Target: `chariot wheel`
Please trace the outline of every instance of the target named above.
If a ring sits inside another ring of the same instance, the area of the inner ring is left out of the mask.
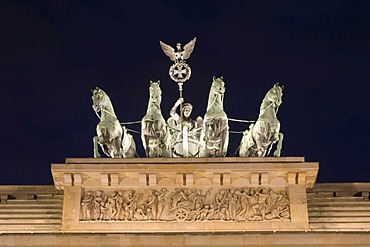
[[[188,210],[187,210],[183,208],[179,208],[175,210],[174,214],[176,219],[180,221],[185,221],[188,217]]]

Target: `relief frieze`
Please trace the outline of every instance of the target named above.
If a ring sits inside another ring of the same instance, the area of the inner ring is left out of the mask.
[[[253,221],[286,221],[290,220],[290,208],[289,198],[285,189],[279,190],[263,187],[249,187],[247,188],[209,188],[205,189],[187,188],[138,189],[106,191],[108,190],[94,190],[85,191],[81,199],[81,203],[80,221],[115,221],[187,221],[191,222],[224,221],[234,222]]]

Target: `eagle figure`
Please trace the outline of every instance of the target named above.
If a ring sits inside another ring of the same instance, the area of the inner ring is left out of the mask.
[[[196,40],[196,37],[184,46],[184,50],[182,52],[181,48],[181,44],[179,43],[176,44],[177,51],[175,51],[175,49],[161,41],[160,40],[160,45],[165,54],[174,62],[176,63],[177,62],[183,61],[189,58],[194,48]]]

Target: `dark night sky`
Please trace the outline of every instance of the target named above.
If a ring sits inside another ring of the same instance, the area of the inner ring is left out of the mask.
[[[198,41],[188,63],[192,69],[192,77],[184,86],[184,99],[194,105],[193,117],[204,115],[212,76],[223,75],[227,88],[224,103],[226,113],[232,118],[256,120],[261,102],[268,89],[277,81],[285,85],[283,102],[278,115],[284,137],[282,156],[305,156],[307,161],[320,161],[319,182],[370,182],[369,146],[370,132],[370,1],[325,1],[134,1],[63,1],[14,1],[0,1],[0,74],[1,90],[0,105],[1,113],[0,184],[52,184],[50,163],[63,163],[66,157],[92,157],[92,140],[98,120],[91,107],[91,89],[98,85],[109,94],[120,122],[141,120],[146,111],[149,81],[160,79],[163,93],[162,112],[167,119],[170,108],[178,96],[177,85],[168,77],[168,68],[172,63],[159,47],[159,39],[173,46],[178,42],[186,43],[196,36]],[[237,149],[241,135],[230,134],[229,156]],[[247,128],[247,124],[230,122],[230,130],[240,131]],[[144,156],[139,134],[133,134],[140,154]],[[130,125],[129,128],[139,130],[140,125]]]

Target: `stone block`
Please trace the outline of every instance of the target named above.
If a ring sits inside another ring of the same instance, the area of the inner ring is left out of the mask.
[[[64,175],[64,179],[63,183],[64,181],[64,186],[67,186],[72,185],[72,174],[68,173],[62,174]]]
[[[82,181],[81,174],[75,173],[77,174],[73,174],[73,184],[71,185],[76,186],[80,186],[82,185]]]
[[[114,173],[110,174],[110,185],[114,187],[118,186],[119,182],[118,174],[117,173]]]
[[[157,185],[157,178],[156,173],[150,173],[149,176],[149,186],[153,186]]]
[[[108,173],[102,173],[100,176],[101,180],[101,184],[103,187],[107,187],[109,186],[109,182]]]
[[[89,234],[70,234],[69,236],[69,240],[70,246],[98,246],[98,239],[99,235]]]
[[[214,186],[218,186],[221,185],[221,173],[213,173],[213,184]]]
[[[99,234],[97,237],[97,246],[117,246],[120,241],[120,235],[114,234]]]
[[[290,184],[288,187],[288,191],[290,200],[291,220],[293,222],[299,222],[305,224],[307,224],[307,229],[308,227],[308,216],[307,199],[305,185],[294,185]]]
[[[269,183],[269,176],[267,172],[264,172],[260,174],[261,178],[261,185],[264,186],[268,185]]]
[[[298,184],[301,184],[305,185],[306,183],[306,174],[303,172],[299,172],[298,175],[298,182],[297,180]]]
[[[244,244],[244,240],[243,235],[239,234],[226,233],[222,234],[216,234],[212,235],[210,245],[213,246],[243,246]]]
[[[128,246],[166,246],[162,244],[162,239],[161,235],[154,235],[156,234],[150,235],[145,235],[139,234],[141,235],[130,235],[128,243]]]
[[[75,227],[78,223],[80,217],[79,213],[80,211],[81,191],[81,187],[77,186],[65,186],[65,192],[63,204],[62,228],[62,229],[66,230]]]
[[[193,173],[186,173],[186,178],[185,176],[186,181],[186,185],[188,186],[192,186],[194,184],[193,177]]]
[[[176,180],[176,185],[179,186],[183,186],[184,184],[184,174],[182,173],[178,173],[176,174],[176,178],[175,182]]]
[[[15,237],[17,236],[13,235],[2,235],[4,234],[0,235],[0,246],[15,246]]]
[[[37,243],[42,246],[55,246],[56,242],[56,236],[54,235],[28,235],[28,236],[23,238],[21,237],[14,237],[14,246],[37,246]]]
[[[288,184],[297,184],[297,173],[295,173],[289,172],[288,175]]]
[[[140,173],[139,176],[139,185],[142,186],[147,186],[147,174],[145,173]]]
[[[231,177],[230,173],[223,173],[223,177],[222,182],[223,182],[223,186],[229,186],[231,183]]]
[[[184,246],[210,246],[211,242],[211,235],[207,234],[186,234],[184,238],[185,243]]]
[[[258,186],[259,184],[259,173],[253,172],[251,175],[251,186]]]

